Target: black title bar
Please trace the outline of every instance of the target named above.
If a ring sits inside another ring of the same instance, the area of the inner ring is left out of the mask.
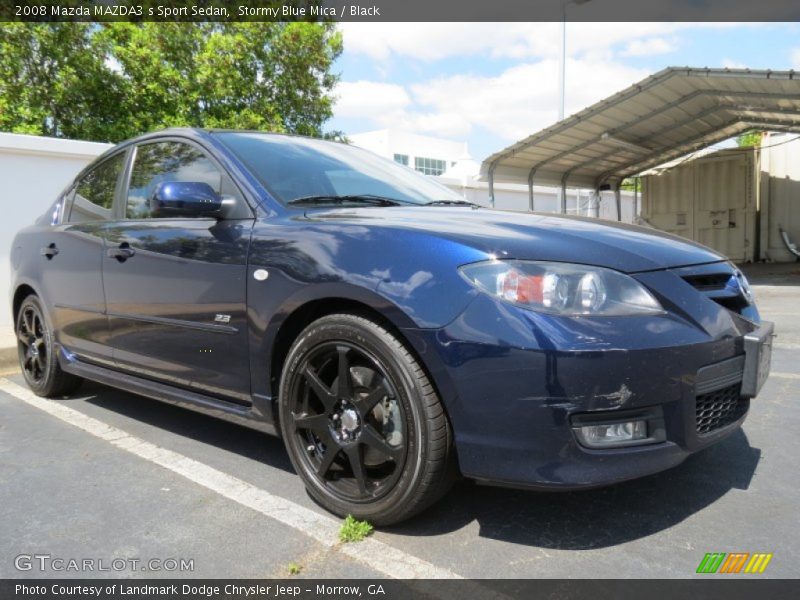
[[[509,600],[514,599],[537,600],[567,600],[583,598],[594,600],[665,600],[692,599],[715,600],[784,599],[800,597],[800,580],[773,580],[744,576],[711,577],[688,580],[615,580],[611,579],[575,580],[341,580],[286,579],[282,580],[232,580],[219,579],[197,580],[139,579],[0,579],[0,597],[4,600],[185,600],[202,598],[208,600],[400,600],[467,598],[471,600]]]
[[[378,22],[553,22],[562,20],[580,22],[784,22],[800,21],[800,3],[796,0],[669,0],[363,0],[143,0],[0,0],[0,21],[81,21],[102,22],[125,21],[316,21],[320,20]]]

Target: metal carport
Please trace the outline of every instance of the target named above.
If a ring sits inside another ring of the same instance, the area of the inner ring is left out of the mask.
[[[533,210],[533,183],[562,187],[561,212],[565,212],[564,192],[569,185],[598,191],[606,185],[615,190],[619,216],[619,183],[626,178],[673,159],[709,146],[749,130],[800,132],[800,71],[758,71],[746,69],[703,69],[670,67],[488,157],[481,166],[481,176],[488,178],[490,197],[494,205],[494,182],[528,183],[531,210]]]

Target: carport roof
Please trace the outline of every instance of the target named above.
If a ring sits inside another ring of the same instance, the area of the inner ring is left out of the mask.
[[[488,157],[481,166],[481,175],[493,182],[529,183],[596,188],[608,183],[612,184],[660,164],[750,130],[789,131],[800,132],[800,71],[757,71],[746,69],[704,69],[670,67]]]

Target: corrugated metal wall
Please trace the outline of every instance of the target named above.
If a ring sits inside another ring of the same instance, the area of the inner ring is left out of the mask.
[[[761,257],[779,262],[795,261],[795,257],[786,249],[779,235],[779,226],[787,231],[794,242],[800,246],[800,140],[797,135],[781,134],[768,137],[762,150],[760,175],[761,179],[761,202],[762,206],[761,227]]]
[[[711,247],[738,262],[753,261],[756,239],[757,175],[755,167],[758,161],[754,151],[732,151],[699,159],[675,167],[659,175],[643,177],[642,217],[654,227],[694,240]]]

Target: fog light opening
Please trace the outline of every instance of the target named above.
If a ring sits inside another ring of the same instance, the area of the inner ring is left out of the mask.
[[[632,420],[623,422],[600,424],[586,425],[575,428],[576,433],[581,443],[589,448],[599,448],[629,445],[633,442],[649,440],[647,420]]]

